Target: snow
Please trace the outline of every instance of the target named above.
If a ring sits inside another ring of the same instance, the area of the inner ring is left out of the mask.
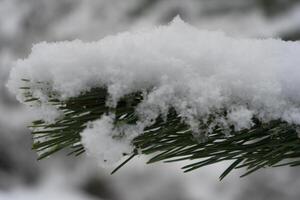
[[[87,154],[96,159],[102,167],[110,166],[120,160],[124,155],[129,154],[133,151],[130,145],[130,141],[126,138],[122,138],[116,139],[112,138],[115,136],[118,136],[115,132],[113,125],[113,116],[105,116],[107,115],[101,117],[101,119],[95,121],[88,124],[86,129],[81,133],[83,145],[87,148]],[[112,147],[119,147],[117,148],[110,148]]]
[[[44,188],[19,188],[12,190],[14,191],[6,192],[0,192],[0,200],[42,200],[40,199],[51,200],[55,199],[60,200],[97,200],[94,198],[92,198],[79,192],[75,190],[67,191],[65,191],[59,188],[52,188],[46,187]]]
[[[55,200],[99,200],[99,198],[95,198],[89,195],[84,192],[75,184],[73,183],[77,181],[75,177],[69,177],[70,174],[74,176],[74,172],[71,171],[74,170],[69,168],[67,172],[55,166],[57,168],[50,168],[53,172],[51,170],[49,174],[46,173],[41,181],[38,185],[32,186],[26,186],[18,185],[11,188],[7,191],[2,189],[0,192],[0,200]],[[77,176],[79,175],[75,173]]]
[[[49,91],[55,91],[60,99],[65,99],[76,96],[94,87],[107,87],[109,92],[108,105],[115,106],[119,99],[125,95],[138,91],[150,91],[144,95],[144,99],[137,107],[136,111],[140,119],[137,127],[132,127],[128,130],[134,130],[132,135],[126,134],[122,141],[114,141],[111,136],[120,130],[114,128],[111,121],[114,117],[104,116],[99,116],[99,120],[91,123],[82,133],[82,141],[90,155],[99,158],[101,164],[110,157],[108,164],[118,160],[121,154],[130,150],[130,140],[139,133],[160,114],[165,115],[169,108],[173,107],[182,116],[184,121],[191,126],[192,130],[200,134],[210,132],[215,126],[221,126],[225,130],[233,124],[235,131],[250,128],[253,124],[251,119],[255,117],[265,122],[278,119],[296,125],[300,125],[300,86],[300,68],[300,42],[286,42],[279,39],[249,39],[228,37],[225,33],[200,30],[184,22],[177,16],[170,24],[141,31],[121,33],[113,36],[109,36],[99,41],[86,43],[79,40],[53,43],[42,42],[33,46],[32,51],[28,58],[16,62],[11,72],[7,86],[17,97],[19,101],[24,102],[23,93],[18,89],[25,85],[21,79],[28,79],[34,97],[42,99],[42,106],[46,105]],[[46,120],[52,117],[41,105],[40,109]],[[208,130],[198,130],[201,123],[208,125]],[[214,119],[210,124],[206,124],[212,116]],[[53,116],[57,118],[57,114],[52,110]],[[43,85],[36,82],[49,83]],[[222,114],[226,109],[227,115]]]

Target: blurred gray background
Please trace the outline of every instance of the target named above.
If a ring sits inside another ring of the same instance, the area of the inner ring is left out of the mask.
[[[283,199],[292,200],[300,200],[300,169],[286,167],[274,169],[264,169],[254,174],[244,178],[238,178],[242,171],[231,173],[223,182],[218,181],[218,177],[226,167],[227,163],[206,167],[184,175],[180,169],[183,163],[145,165],[145,158],[141,157],[134,160],[113,176],[109,175],[109,171],[101,169],[94,162],[83,155],[77,158],[65,156],[65,152],[58,153],[50,158],[40,161],[36,160],[37,156],[31,149],[31,137],[27,128],[32,114],[19,104],[8,92],[5,86],[10,69],[14,60],[27,57],[31,50],[32,44],[42,41],[55,41],[79,39],[86,41],[98,40],[108,35],[127,30],[135,30],[160,24],[166,24],[179,14],[185,21],[201,29],[212,30],[222,30],[228,35],[237,37],[264,38],[272,37],[295,41],[300,39],[300,0],[158,0],[0,0],[0,200],[130,200],[212,200],[216,199],[229,200],[255,200],[266,199],[279,200]]]

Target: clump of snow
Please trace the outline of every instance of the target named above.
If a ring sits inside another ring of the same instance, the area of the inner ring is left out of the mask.
[[[131,128],[136,132],[142,132],[142,128],[152,123],[159,114],[166,115],[170,107],[174,108],[195,133],[204,132],[209,133],[215,126],[220,126],[226,129],[232,125],[237,130],[251,128],[253,116],[265,122],[278,119],[294,124],[300,125],[300,42],[286,42],[279,39],[250,39],[232,38],[220,32],[201,31],[184,22],[178,16],[170,24],[139,32],[127,32],[105,38],[99,41],[87,43],[78,40],[65,42],[49,43],[43,42],[34,46],[31,53],[27,59],[17,61],[11,72],[8,87],[22,103],[25,99],[23,93],[18,89],[24,85],[23,78],[30,80],[31,90],[33,96],[41,99],[45,105],[50,91],[54,91],[58,98],[67,99],[95,87],[107,87],[109,95],[108,105],[115,106],[119,99],[125,95],[138,91],[150,91],[144,95],[144,100],[137,106],[136,111],[139,117],[138,128]],[[104,116],[96,122],[92,122],[82,134],[83,142],[90,154],[103,160],[117,161],[123,152],[127,153],[130,148],[130,143],[128,137],[122,141],[113,140],[112,133],[119,130],[114,128],[110,117]],[[207,130],[200,130],[200,123],[209,125]],[[39,82],[48,83],[40,87]],[[100,147],[99,140],[103,141]]]
[[[239,108],[233,108],[233,110],[230,110],[228,114],[227,115],[228,119],[234,126],[235,130],[239,131],[243,129],[248,129],[252,127],[254,123],[252,122],[253,112],[254,111],[251,111],[246,108],[242,107],[237,107]]]
[[[104,115],[100,119],[95,121],[88,124],[86,129],[81,133],[82,139],[82,143],[87,150],[87,154],[94,158],[98,161],[100,166],[110,166],[118,161],[125,155],[132,153],[132,149],[130,143],[131,142],[126,135],[120,137],[113,124],[114,120],[114,116],[108,116]]]

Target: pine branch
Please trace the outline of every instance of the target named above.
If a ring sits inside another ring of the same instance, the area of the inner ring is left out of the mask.
[[[113,172],[117,170],[125,164],[139,152],[146,155],[153,155],[147,163],[153,163],[161,161],[168,162],[176,162],[186,160],[190,160],[192,163],[183,167],[184,172],[188,172],[202,167],[224,161],[232,161],[232,163],[223,173],[220,177],[221,180],[234,169],[244,168],[247,171],[241,176],[245,176],[262,168],[268,167],[285,166],[285,165],[296,166],[300,165],[300,143],[296,126],[278,120],[267,123],[262,123],[257,119],[253,119],[254,126],[250,129],[239,131],[235,131],[232,127],[230,134],[224,134],[224,130],[219,127],[215,128],[212,134],[202,138],[196,138],[188,125],[184,123],[181,118],[174,109],[170,109],[165,120],[160,116],[153,125],[146,127],[143,133],[135,138],[132,142],[135,149],[127,160],[118,167]],[[123,124],[135,124],[138,119],[135,113],[135,108],[142,99],[142,95],[138,92],[124,97],[118,102],[117,107],[113,109],[106,106],[107,90],[104,88],[95,88],[87,92],[76,97],[63,101],[58,100],[55,94],[49,94],[49,99],[48,103],[63,112],[63,118],[57,120],[53,123],[49,124],[42,120],[34,121],[31,126],[34,142],[33,149],[40,153],[39,159],[44,158],[56,152],[66,148],[70,149],[70,154],[79,155],[85,151],[81,141],[80,133],[86,128],[88,122],[98,119],[102,114],[114,113],[116,117],[114,124],[116,126]],[[26,95],[26,102],[31,103],[39,103],[40,99],[34,98],[30,91],[30,86],[25,85],[30,81],[24,78],[24,87],[20,88]]]

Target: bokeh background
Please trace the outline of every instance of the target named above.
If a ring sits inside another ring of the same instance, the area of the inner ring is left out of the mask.
[[[32,44],[42,41],[56,41],[80,39],[84,41],[91,41],[98,40],[108,35],[128,30],[134,30],[161,24],[166,24],[178,15],[187,22],[201,29],[212,30],[221,30],[232,36],[237,37],[265,38],[272,37],[295,41],[300,39],[300,0],[156,0],[0,0],[0,200],[202,200],[212,200],[216,199],[229,200],[258,200],[262,199],[283,200],[300,200],[300,169],[286,167],[274,169],[264,169],[254,174],[244,178],[238,178],[242,171],[238,171],[231,174],[223,181],[218,181],[218,177],[226,167],[227,163],[209,166],[184,175],[180,169],[183,163],[145,165],[145,158],[141,157],[134,160],[113,176],[109,175],[109,171],[102,169],[92,160],[83,155],[76,158],[64,156],[66,152],[62,152],[44,160],[37,162],[37,155],[31,149],[31,137],[29,131],[26,127],[30,121],[32,114],[18,103],[15,99],[7,90],[5,86],[13,61],[27,57],[31,50]]]

